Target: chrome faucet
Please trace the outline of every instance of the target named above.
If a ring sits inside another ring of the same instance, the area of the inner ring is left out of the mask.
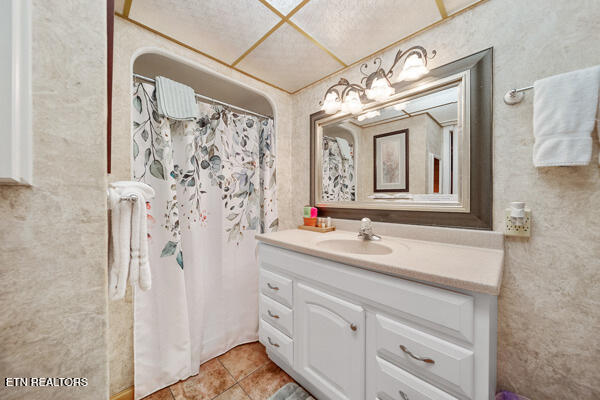
[[[381,240],[381,237],[373,233],[372,223],[370,219],[368,218],[363,218],[361,221],[361,226],[358,233],[358,236],[363,238],[365,240],[370,240],[374,241]]]

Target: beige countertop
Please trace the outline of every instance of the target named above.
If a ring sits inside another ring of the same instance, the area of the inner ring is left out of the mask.
[[[256,239],[264,243],[362,268],[426,282],[493,295],[499,294],[503,270],[504,251],[503,250],[410,239],[384,235],[380,241],[363,243],[363,239],[357,237],[357,232],[339,231],[320,233],[297,229],[282,231],[256,235]],[[389,254],[358,254],[325,246],[323,242],[344,240],[361,242],[349,244],[360,247],[367,246],[371,243],[386,246],[392,250]]]

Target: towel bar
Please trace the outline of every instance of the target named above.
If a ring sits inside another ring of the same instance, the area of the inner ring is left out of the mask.
[[[504,102],[508,105],[514,105],[519,103],[523,100],[524,96],[524,91],[530,90],[534,88],[534,86],[526,86],[528,87],[524,87],[516,89],[512,89],[507,92],[504,97]]]
[[[120,201],[129,201],[133,202],[137,201],[138,197],[136,194],[132,194],[127,196],[122,196],[120,199]]]
[[[136,194],[132,194],[125,196],[121,196],[120,201],[129,201],[133,202],[137,201],[138,197],[138,195]],[[109,196],[109,192],[107,189],[107,197]]]

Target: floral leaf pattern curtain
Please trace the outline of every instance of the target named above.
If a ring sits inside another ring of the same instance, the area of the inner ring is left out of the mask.
[[[162,256],[176,255],[177,262],[183,269],[183,256],[180,244],[180,230],[182,226],[179,216],[180,209],[186,216],[183,225],[190,229],[192,223],[205,224],[208,216],[202,206],[202,197],[212,188],[222,191],[223,207],[228,210],[226,231],[230,242],[239,241],[247,230],[267,232],[278,229],[278,222],[276,200],[275,155],[275,141],[273,121],[269,119],[262,120],[230,112],[221,107],[200,103],[202,117],[196,122],[170,122],[165,118],[159,117],[154,86],[140,83],[134,88],[133,103],[135,112],[133,141],[134,179],[151,184],[153,179],[164,181],[164,188],[171,192],[161,210],[149,210],[150,220],[155,222],[159,213],[164,220],[162,225],[170,234],[169,240],[163,245]],[[174,147],[182,147],[174,141],[183,141],[185,156],[180,163],[173,163]],[[182,203],[177,201],[177,184],[188,201]],[[180,136],[173,139],[172,132],[181,132]]]
[[[198,103],[200,118],[196,121],[170,121],[158,114],[154,85],[139,83],[133,87],[133,179],[145,182],[155,189],[156,197],[147,203],[149,242],[149,257],[153,280],[153,288],[146,292],[136,291],[134,303],[135,397],[141,398],[165,386],[198,373],[199,364],[237,345],[257,339],[258,319],[258,269],[255,259],[255,234],[275,230],[278,226],[276,194],[275,138],[273,121],[235,113],[220,106]]]
[[[352,144],[349,144],[350,148],[351,156],[348,160],[342,156],[339,146],[335,138],[323,136],[322,179],[322,195],[324,201],[354,201],[356,196],[355,189],[354,155]]]

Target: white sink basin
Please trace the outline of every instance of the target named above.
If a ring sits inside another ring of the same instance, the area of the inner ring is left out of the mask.
[[[374,255],[384,255],[392,253],[393,249],[390,247],[380,243],[359,239],[331,239],[317,242],[317,246],[319,249],[333,251],[343,253]]]

